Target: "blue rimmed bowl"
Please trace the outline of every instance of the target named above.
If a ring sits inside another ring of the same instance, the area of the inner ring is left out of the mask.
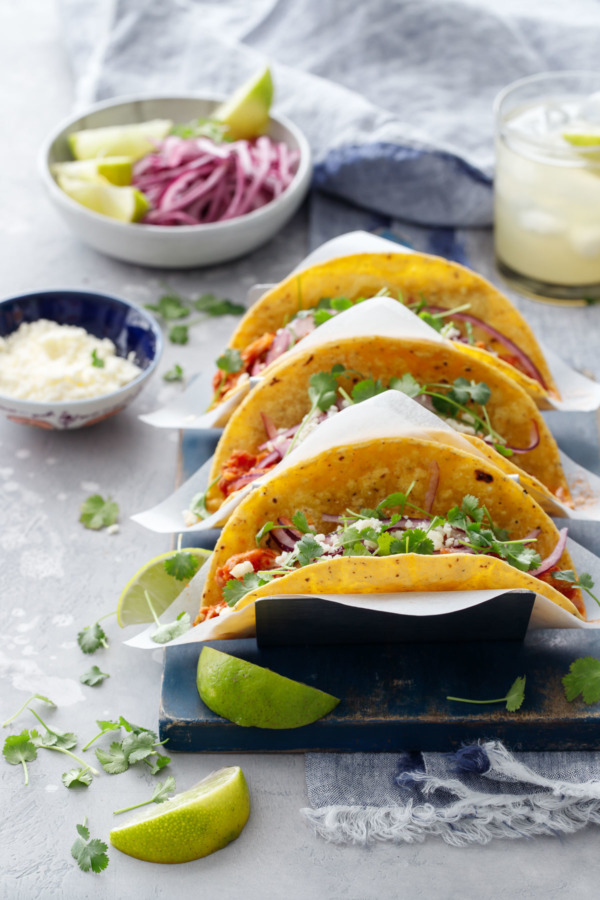
[[[56,402],[24,400],[0,394],[0,410],[12,421],[48,429],[64,430],[78,428],[94,424],[115,414],[125,408],[139,393],[155,372],[163,349],[161,330],[154,318],[146,311],[120,298],[95,292],[65,289],[57,289],[30,293],[0,300],[0,337],[7,337],[23,323],[43,319],[81,327],[97,338],[109,338],[116,346],[118,356],[126,357],[132,354],[131,358],[142,370],[139,376],[119,389],[94,398]]]

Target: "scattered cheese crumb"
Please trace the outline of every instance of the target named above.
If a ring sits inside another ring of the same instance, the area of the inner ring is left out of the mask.
[[[241,562],[234,566],[231,571],[231,577],[238,579],[242,579],[246,575],[254,572],[254,568],[252,564],[249,560]]]
[[[118,534],[120,530],[120,526],[116,523],[111,525],[106,528],[106,533],[110,535]]]

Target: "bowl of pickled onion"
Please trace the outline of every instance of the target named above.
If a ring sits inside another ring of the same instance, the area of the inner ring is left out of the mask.
[[[266,134],[253,140],[216,143],[206,136],[183,138],[173,134],[156,143],[151,153],[134,163],[132,185],[143,192],[150,207],[140,222],[124,222],[96,212],[73,199],[59,187],[52,172],[56,164],[72,160],[67,135],[83,130],[169,119],[178,125],[209,116],[219,103],[219,98],[181,96],[147,97],[139,96],[99,103],[86,112],[61,123],[47,139],[40,153],[40,173],[52,203],[76,236],[96,250],[126,262],[161,268],[188,268],[220,263],[247,254],[272,238],[296,212],[308,190],[312,174],[311,151],[304,134],[284,116],[271,116]]]

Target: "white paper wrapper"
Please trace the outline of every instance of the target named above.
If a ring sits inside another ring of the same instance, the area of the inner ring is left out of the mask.
[[[205,531],[219,526],[231,513],[245,496],[285,469],[331,448],[385,437],[410,436],[432,440],[439,440],[472,454],[480,455],[466,439],[424,407],[398,391],[388,391],[364,402],[347,408],[318,426],[269,473],[246,486],[243,490],[227,500],[219,510],[208,518],[189,527],[184,526],[183,510],[189,507],[192,497],[207,488],[212,459],[208,461],[167,499],[150,510],[134,515],[132,519],[150,530],[161,533]]]
[[[212,399],[212,372],[202,372],[196,380],[196,386],[191,385],[182,395],[158,411],[141,416],[142,421],[158,427],[201,430],[213,428],[222,416],[230,412],[240,403],[250,386],[232,396],[216,410],[205,412]],[[600,408],[600,385],[572,369],[558,356],[540,342],[552,373],[562,397],[560,401],[549,399],[550,408],[563,411],[591,411]],[[359,253],[412,253],[416,252],[396,243],[366,232],[356,231],[332,239],[310,254],[297,266],[294,273],[329,260]],[[255,285],[248,294],[249,303],[253,305],[273,284]],[[425,330],[419,331],[418,336],[434,340],[440,336],[419,319]],[[308,341],[322,331],[324,324],[300,343],[302,349],[309,346]],[[410,336],[412,331],[406,318],[407,330],[397,336]],[[342,316],[337,316],[334,321],[343,321],[351,310],[347,310]],[[367,333],[378,333],[369,329]]]
[[[389,594],[361,594],[318,595],[325,599],[349,606],[421,616],[432,616],[472,607],[490,599],[499,593],[496,589],[480,591],[429,592],[413,592]],[[238,611],[230,610],[197,626],[168,645],[200,642],[211,640],[253,636],[255,632],[254,606],[250,605]],[[537,594],[529,628],[575,628],[588,630],[600,628],[600,607],[584,593],[588,620],[584,622],[544,597]],[[197,574],[161,618],[161,622],[170,622],[181,612],[188,612],[193,620],[199,608],[208,566],[208,562]],[[590,573],[596,585],[600,585],[600,560],[580,545],[569,539],[567,545],[577,571]],[[156,627],[152,625],[124,642],[130,646],[147,650],[156,650],[158,645],[150,638]],[[297,599],[311,595],[293,594]],[[516,581],[515,590],[520,589]]]

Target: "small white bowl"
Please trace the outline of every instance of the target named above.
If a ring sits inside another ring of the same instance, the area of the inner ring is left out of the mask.
[[[143,122],[157,118],[168,118],[177,123],[185,123],[199,117],[209,116],[220,99],[189,96],[131,97],[99,103],[83,114],[63,122],[49,137],[42,148],[39,161],[40,173],[51,200],[68,225],[81,240],[103,253],[127,262],[160,268],[186,268],[215,264],[241,256],[266,242],[281,229],[299,207],[309,187],[312,171],[310,146],[302,133],[293,123],[283,117],[271,117],[267,134],[274,140],[283,141],[291,148],[301,152],[298,168],[291,184],[279,197],[263,207],[237,218],[215,223],[190,226],[157,226],[123,223],[92,211],[73,200],[60,189],[50,171],[51,164],[72,160],[66,136],[76,130]]]
[[[31,322],[43,319],[81,327],[97,338],[110,338],[116,346],[118,356],[129,356],[143,370],[136,378],[119,389],[94,398],[56,402],[24,400],[0,394],[0,412],[13,422],[56,430],[74,429],[94,424],[119,412],[136,397],[156,370],[163,348],[163,339],[159,325],[150,313],[120,298],[85,290],[56,289],[40,291],[0,300],[0,336],[6,337],[17,329],[22,322]]]

